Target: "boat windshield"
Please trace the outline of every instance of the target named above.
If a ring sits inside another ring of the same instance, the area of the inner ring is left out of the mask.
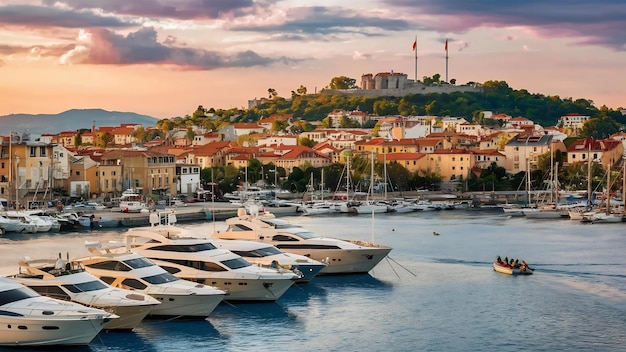
[[[66,288],[70,291],[74,293],[86,292],[100,290],[107,288],[108,287],[104,283],[99,280],[95,280],[93,281],[75,284],[69,284],[61,285]]]
[[[124,263],[134,269],[136,269],[153,266],[156,265],[148,259],[144,257],[140,257],[140,258],[131,259],[123,261]]]
[[[282,229],[289,228],[298,227],[298,226],[281,219],[269,218],[271,219],[261,219],[263,222],[275,228],[276,229]]]
[[[14,302],[29,298],[38,297],[41,296],[33,290],[25,287],[18,288],[6,291],[0,293],[0,306],[13,302]]]
[[[157,246],[151,248],[149,249],[155,250],[173,252],[200,252],[204,251],[213,250],[217,248],[211,243],[201,243],[197,244],[193,244],[177,245],[179,244],[169,245],[170,244]]]
[[[172,282],[179,280],[179,279],[169,273],[165,272],[167,273],[164,273],[152,276],[143,277],[142,279],[146,281],[151,284],[156,285]]]
[[[233,270],[250,266],[251,264],[244,259],[242,258],[235,258],[233,259],[227,260],[220,262],[224,265]]]
[[[320,238],[321,236],[313,232],[304,230],[306,231],[288,232],[283,233],[292,235],[297,236],[303,239],[307,239]]]
[[[234,253],[239,255],[243,257],[249,257],[260,258],[264,257],[284,253],[277,248],[272,246],[269,247],[261,248],[253,250],[248,251],[238,250],[230,250]]]

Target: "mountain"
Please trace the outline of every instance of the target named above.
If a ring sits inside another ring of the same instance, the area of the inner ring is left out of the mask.
[[[56,114],[13,114],[0,116],[0,134],[7,135],[13,130],[20,133],[29,132],[34,139],[42,134],[53,134],[65,131],[75,131],[82,128],[90,129],[95,122],[95,127],[106,126],[118,126],[124,123],[135,123],[140,124],[146,127],[155,125],[158,119],[151,116],[138,114],[130,112],[107,111],[102,109],[72,109],[67,111]]]

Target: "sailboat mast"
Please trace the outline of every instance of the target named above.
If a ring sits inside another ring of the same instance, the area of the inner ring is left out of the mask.
[[[591,145],[593,144],[593,139],[591,139],[589,143],[588,150],[587,159],[588,163],[587,178],[587,207],[591,207],[591,184],[592,186],[591,177],[591,164],[592,160],[590,158]]]

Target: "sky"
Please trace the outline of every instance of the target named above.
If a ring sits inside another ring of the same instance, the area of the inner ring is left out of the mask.
[[[598,108],[603,105],[615,109],[626,106],[626,3],[622,0],[529,0],[521,1],[471,0],[319,0],[314,2],[301,0],[0,0],[0,115],[15,113],[56,113],[75,108],[96,108],[137,113],[166,118],[191,114],[200,104],[206,108],[247,108],[248,99],[268,97],[268,89],[275,89],[279,96],[288,97],[302,85],[312,94],[328,86],[333,77],[346,76],[360,81],[361,74],[401,71],[414,80],[416,60],[419,79],[437,74],[445,78],[445,43],[448,39],[448,77],[460,84],[493,80],[506,81],[511,88],[563,98],[591,99]],[[416,39],[418,50],[412,51]]]

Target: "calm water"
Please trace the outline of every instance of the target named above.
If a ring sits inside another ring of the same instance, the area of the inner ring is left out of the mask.
[[[290,217],[286,219],[321,233],[341,238],[372,240],[393,247],[389,260],[381,262],[369,275],[318,277],[309,284],[291,288],[277,303],[220,305],[206,321],[146,321],[133,333],[102,333],[87,347],[76,350],[96,351],[457,351],[626,351],[626,224],[586,225],[565,220],[539,221],[460,211],[443,211],[371,217],[342,216],[336,217]],[[93,232],[68,234],[38,235],[31,239],[15,235],[2,239],[0,249],[0,274],[11,274],[17,270],[17,260],[24,256],[56,256],[57,252],[70,251],[70,256],[86,255],[84,240],[118,239],[119,232]],[[524,259],[537,269],[533,276],[515,277],[494,273],[490,263],[498,255]],[[223,228],[223,223],[185,226],[210,231]]]

